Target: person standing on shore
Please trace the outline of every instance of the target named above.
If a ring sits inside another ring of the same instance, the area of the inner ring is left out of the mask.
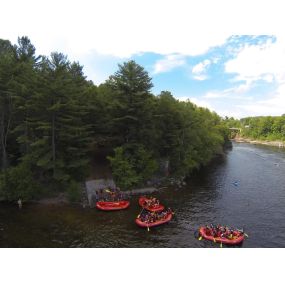
[[[19,209],[22,209],[22,201],[19,197],[18,203]]]

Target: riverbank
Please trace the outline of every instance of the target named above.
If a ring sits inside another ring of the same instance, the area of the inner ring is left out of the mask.
[[[58,205],[77,204],[79,205],[83,203],[77,202],[79,203],[70,202],[66,193],[59,193],[59,194],[52,197],[44,197],[37,200],[33,200],[23,201],[22,202],[23,205],[30,204],[49,205]],[[18,207],[18,202],[16,201],[8,201],[3,198],[1,200],[0,198],[0,203],[6,204],[10,204],[15,205]]]
[[[266,141],[260,140],[256,140],[248,138],[244,138],[240,137],[238,138],[232,139],[232,141],[239,143],[248,143],[258,145],[264,145],[273,146],[281,148],[285,148],[285,142],[279,141],[270,141],[264,140]]]
[[[176,214],[169,224],[148,230],[138,228],[134,221],[141,210],[138,201],[139,195],[130,195],[130,207],[126,210],[110,212],[102,212],[98,210],[61,204],[57,205],[23,204],[22,210],[18,209],[17,203],[0,205],[0,247],[29,248],[33,247],[42,248],[53,248],[57,247],[66,248],[82,247],[87,248],[152,248],[156,247],[165,248],[192,248],[217,247],[221,244],[196,239],[194,235],[199,227],[210,223],[225,224],[239,228],[245,228],[249,238],[240,246],[255,248],[278,248],[285,247],[285,240],[279,229],[285,228],[285,198],[284,193],[285,175],[285,148],[281,149],[269,147],[261,147],[251,144],[240,144],[237,148],[235,142],[233,149],[225,156],[215,160],[209,165],[192,174],[186,185],[178,191],[168,188],[150,194],[158,197],[161,203],[174,210]],[[239,181],[238,186],[232,185],[235,180]]]
[[[48,198],[43,198],[39,200],[33,202],[39,203],[37,204],[48,205],[58,205],[67,204],[71,204],[71,203],[68,198],[66,193],[59,193],[57,196]]]

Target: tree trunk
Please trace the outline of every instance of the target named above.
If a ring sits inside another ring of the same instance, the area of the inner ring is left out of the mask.
[[[4,171],[7,167],[7,159],[6,142],[5,125],[5,116],[4,112],[2,112],[1,121],[1,140],[2,158],[2,163],[1,167]]]
[[[26,109],[25,116],[25,154],[28,154],[29,152],[29,145],[28,134],[29,136],[28,127],[28,113]]]
[[[53,169],[53,176],[55,176],[55,165],[56,155],[56,151],[55,134],[55,114],[53,114],[52,117],[52,153]]]

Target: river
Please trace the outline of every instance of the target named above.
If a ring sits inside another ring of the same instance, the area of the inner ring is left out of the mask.
[[[84,209],[77,206],[46,206],[35,204],[25,205],[21,211],[14,205],[0,204],[0,247],[218,247],[219,245],[204,240],[198,241],[194,236],[194,232],[202,225],[212,223],[218,223],[244,229],[249,236],[240,247],[285,247],[285,150],[274,147],[252,145],[245,143],[233,143],[233,149],[228,151],[226,155],[217,159],[207,167],[201,170],[192,177],[184,189],[166,189],[156,195],[163,204],[172,208],[175,212],[175,218],[169,223],[148,231],[136,226],[134,220],[140,210],[137,196],[131,197],[131,205],[128,210],[113,212],[102,212],[96,209]]]

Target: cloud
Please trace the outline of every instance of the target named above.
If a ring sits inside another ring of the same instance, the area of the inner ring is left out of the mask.
[[[118,57],[128,57],[141,52],[151,52],[166,55],[170,54],[199,55],[206,53],[211,47],[220,46],[234,33],[240,33],[249,32],[253,34],[258,34],[262,31],[267,31],[269,25],[276,25],[271,29],[276,32],[278,27],[281,35],[283,34],[282,23],[284,18],[282,4],[276,3],[269,5],[264,1],[258,5],[258,11],[252,21],[252,12],[256,10],[256,5],[248,1],[246,11],[243,5],[235,5],[234,10],[227,0],[212,1],[208,0],[192,1],[184,0],[168,1],[158,1],[146,0],[142,1],[124,0],[107,0],[101,1],[87,0],[75,1],[41,0],[40,6],[37,0],[10,0],[1,2],[0,36],[15,42],[17,37],[23,35],[29,36],[40,52],[47,55],[52,51],[58,50],[68,54],[84,54],[91,50],[95,50],[99,53],[111,55]],[[270,21],[264,21],[269,15],[274,15]],[[240,21],[240,15],[243,15],[243,21]]]
[[[210,60],[207,59],[205,60],[202,62],[201,62],[193,67],[192,70],[193,73],[197,74],[205,72],[206,69],[210,64],[211,63]]]
[[[247,82],[244,84],[240,84],[236,86],[222,90],[216,90],[208,91],[203,97],[203,98],[210,99],[226,98],[231,99],[235,99],[250,100],[253,98],[250,96],[246,96],[246,94],[245,93],[249,91],[251,89],[252,85],[252,83],[251,82]]]
[[[211,63],[212,62],[208,59],[205,59],[205,60],[199,63],[192,68],[192,70],[193,78],[197,80],[204,80],[208,78],[206,74],[206,71],[209,66]]]
[[[153,74],[159,74],[157,73],[167,72],[175,68],[183,65],[187,63],[186,62],[184,56],[178,55],[168,55],[163,58],[164,59],[159,60],[155,63],[154,68]]]
[[[233,81],[245,81],[245,83],[238,85],[233,91],[237,94],[244,94],[250,90],[254,85],[258,85],[260,80],[269,86],[275,86],[274,90],[269,93],[263,93],[262,98],[251,103],[248,102],[236,105],[244,116],[279,115],[285,113],[285,40],[284,36],[277,35],[275,42],[272,38],[264,42],[258,42],[254,45],[245,45],[237,52],[235,57],[225,63],[225,72],[234,74],[236,75]]]
[[[220,60],[221,58],[216,57],[212,59],[212,63],[215,64],[217,64]]]
[[[237,54],[235,58],[230,60],[225,63],[225,72],[230,73],[236,74],[236,80],[238,81],[243,80],[250,84],[250,82],[261,80],[265,81],[269,83],[273,82],[274,80],[281,83],[285,81],[285,39],[279,36],[275,42],[271,38],[264,43],[259,44],[255,45],[245,45]]]
[[[210,91],[205,94],[201,99],[197,99],[202,102],[205,107],[207,104],[214,109],[219,115],[224,116],[232,116],[236,118],[240,118],[250,116],[279,116],[285,113],[285,83],[278,85],[275,91],[260,96],[260,99],[255,99],[251,96],[245,96],[245,94],[238,94],[240,86],[219,91]]]
[[[228,90],[232,93],[239,94],[243,94],[247,92],[252,88],[253,84],[249,79],[248,81],[245,82],[247,83],[241,84],[233,88],[232,88]]]
[[[196,75],[192,77],[196,80],[203,81],[207,79],[209,77],[205,74],[200,74],[202,75]]]
[[[98,54],[96,51],[91,51],[91,52],[87,54],[82,56],[80,60],[80,64],[84,66],[84,73],[88,75],[88,79],[93,81],[94,83],[98,85],[108,79],[110,75],[115,73],[118,69],[118,63],[122,62],[122,60],[113,56],[105,55]]]
[[[10,0],[1,2],[0,37],[15,42],[18,36],[26,35],[30,37],[40,53],[48,55],[52,51],[58,50],[68,54],[80,55],[87,53],[91,50],[95,50],[99,53],[111,55],[118,57],[130,57],[141,52],[151,52],[164,55],[172,54],[197,55],[205,53],[212,47],[223,44],[230,35],[230,31],[224,31],[220,33],[209,33],[208,25],[200,26],[197,32],[197,23],[201,21],[201,14],[196,12],[204,10],[203,3],[190,3],[186,1],[167,1],[163,2],[146,0],[142,1],[123,0],[119,1],[112,0],[98,1],[89,0],[71,1],[42,0],[40,6],[37,1],[28,0],[24,1]],[[212,13],[205,13],[205,19]],[[208,6],[214,6],[211,2]]]
[[[237,106],[245,112],[249,116],[259,116],[263,115],[279,116],[285,113],[285,83],[281,84],[280,84],[274,93],[267,96],[267,99],[259,100],[251,104],[241,104]]]
[[[214,111],[214,109],[211,104],[207,101],[196,97],[183,96],[176,98],[180,101],[185,101],[185,102],[189,100],[190,101],[196,105],[200,107],[208,108],[209,110]]]
[[[211,92],[207,92],[206,95],[203,96],[203,98],[210,99],[225,98],[229,97],[228,96],[228,93],[223,92],[225,91],[217,92],[209,91]]]

